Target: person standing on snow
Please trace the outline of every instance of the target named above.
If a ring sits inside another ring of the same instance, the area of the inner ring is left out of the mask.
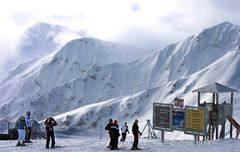
[[[31,141],[30,142],[31,135],[31,131],[32,125],[30,117],[30,111],[27,111],[26,114],[25,121],[27,126],[26,129],[26,134],[25,141],[26,143],[30,143]]]
[[[106,129],[109,133],[110,141],[108,146],[107,147],[107,148],[111,148],[112,146],[112,140],[113,142],[112,138],[113,138],[110,133],[110,130],[113,124],[113,120],[111,119],[109,119],[109,122],[105,128],[105,131]]]
[[[125,122],[124,126],[123,124],[121,128],[122,136],[122,137],[120,141],[125,142],[127,133],[129,134],[128,125],[127,127],[127,122]]]
[[[118,150],[118,139],[120,135],[119,130],[119,126],[116,119],[115,121],[114,119],[114,122],[112,126],[111,125],[110,133],[112,137],[112,145],[111,150]]]
[[[139,133],[141,137],[142,134],[139,130],[138,121],[136,118],[132,127],[132,132],[134,136],[134,140],[133,145],[131,149],[132,150],[138,150],[139,148],[138,147],[138,143]]]
[[[26,146],[25,142],[24,144],[25,134],[25,128],[27,127],[26,124],[24,116],[20,116],[18,120],[16,121],[15,125],[18,131],[18,142],[16,146]]]
[[[47,150],[49,148],[50,138],[50,136],[52,141],[51,145],[51,148],[54,148],[55,144],[55,140],[54,131],[53,127],[57,125],[57,123],[54,118],[50,117],[43,123],[46,125],[46,131],[47,135],[46,146]]]

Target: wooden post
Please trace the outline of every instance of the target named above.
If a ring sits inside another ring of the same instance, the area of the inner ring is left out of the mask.
[[[224,118],[224,124],[223,122],[222,127],[221,138],[224,139],[225,137],[225,124],[226,122]]]
[[[209,141],[211,138],[211,124],[209,122],[208,131],[208,136],[207,134]]]
[[[233,92],[231,92],[231,117],[233,117]],[[233,128],[231,122],[230,124],[230,138],[232,138],[232,134]]]
[[[164,132],[165,131],[161,130],[161,141],[163,144],[164,140]]]
[[[216,109],[217,107],[216,112],[216,139],[218,139],[218,110],[219,100],[218,102],[219,98],[218,93],[216,93]]]
[[[215,103],[215,93],[213,93],[213,106]]]
[[[194,138],[194,143],[196,146],[197,140],[197,135],[195,133]]]
[[[215,127],[213,123],[212,125],[212,129],[211,127],[212,131],[211,139],[214,140],[214,135]]]
[[[10,122],[8,122],[8,135],[10,135]]]
[[[213,141],[214,137],[215,127],[214,125],[215,125],[213,121],[211,125],[212,125],[212,131],[211,138]],[[213,93],[212,107],[212,114],[213,114],[215,113],[213,111],[215,103],[215,93]],[[212,116],[212,120],[213,119],[213,115]]]
[[[198,92],[198,106],[200,106],[200,92]]]

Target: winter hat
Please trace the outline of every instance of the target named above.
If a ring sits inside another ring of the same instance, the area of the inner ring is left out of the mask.
[[[109,122],[113,122],[113,120],[111,119],[109,119]]]
[[[29,115],[30,115],[30,111],[27,111],[26,114]]]

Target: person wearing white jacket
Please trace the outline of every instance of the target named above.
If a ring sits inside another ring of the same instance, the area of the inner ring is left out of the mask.
[[[122,137],[120,141],[125,142],[127,133],[129,134],[130,133],[128,129],[127,123],[126,121],[124,125],[122,125],[121,129],[122,135]]]
[[[30,143],[31,141],[30,142],[31,135],[31,131],[32,125],[30,117],[30,113],[31,115],[30,111],[27,111],[26,114],[25,121],[27,126],[26,130],[26,134],[25,141],[26,143]]]

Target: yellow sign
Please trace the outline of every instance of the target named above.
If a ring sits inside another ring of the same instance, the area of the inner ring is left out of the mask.
[[[189,131],[197,133],[203,133],[204,131],[205,116],[204,113],[205,111],[201,109],[193,108],[188,108],[190,109],[186,109],[185,127],[186,131]]]

